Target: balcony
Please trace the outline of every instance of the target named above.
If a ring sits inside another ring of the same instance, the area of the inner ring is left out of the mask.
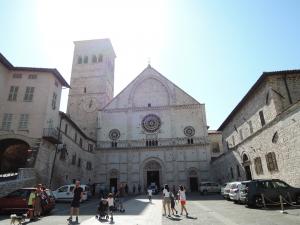
[[[180,146],[191,145],[189,146],[196,145],[208,145],[209,143],[207,139],[203,137],[194,137],[193,140],[193,144],[189,144],[188,139],[190,138],[171,138],[157,139],[159,145],[155,146],[146,146],[146,140],[139,140],[117,141],[117,146],[112,146],[112,141],[98,141],[97,144],[97,148],[100,149],[121,149],[148,148],[152,148],[167,147]]]
[[[58,144],[62,143],[61,140],[61,134],[58,138],[58,129],[54,128],[44,128],[43,131],[43,138],[48,141],[54,144]]]

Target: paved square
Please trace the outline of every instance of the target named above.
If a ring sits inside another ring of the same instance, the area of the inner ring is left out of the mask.
[[[145,196],[138,196],[129,200],[124,203],[126,209],[126,213],[116,213],[114,216],[114,224],[127,225],[174,225],[178,224],[182,225],[186,224],[191,225],[197,224],[206,225],[287,225],[300,225],[300,208],[295,209],[291,208],[286,210],[288,214],[281,214],[279,208],[274,208],[266,210],[258,209],[253,209],[247,208],[243,205],[236,204],[222,199],[219,195],[215,195],[201,196],[197,194],[188,196],[187,208],[190,214],[188,218],[184,216],[173,216],[169,218],[162,216],[162,202],[159,196],[155,196],[151,205]],[[57,203],[57,206],[51,215],[42,218],[38,221],[30,223],[28,224],[52,225],[69,224],[66,220],[68,217],[69,207],[69,203]],[[83,203],[80,209],[81,213],[79,219],[80,225],[88,225],[111,224],[109,221],[103,222],[96,220],[95,216],[98,199],[94,199],[88,202]],[[10,224],[9,215],[2,215],[0,218],[0,225]],[[179,210],[178,204],[176,209]]]

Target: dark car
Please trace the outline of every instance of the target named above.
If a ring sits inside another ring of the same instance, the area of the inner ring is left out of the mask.
[[[240,201],[250,206],[254,206],[260,208],[264,206],[262,196],[264,196],[265,203],[266,205],[271,204],[275,202],[277,203],[280,201],[279,198],[280,195],[288,201],[291,201],[297,204],[300,204],[300,188],[296,188],[289,185],[283,181],[278,179],[266,179],[262,180],[256,180],[246,181],[242,182],[242,186],[240,196]]]
[[[5,213],[23,213],[27,212],[28,208],[28,202],[29,196],[32,190],[36,189],[34,188],[23,188],[15,191],[1,198],[0,199],[0,212]],[[46,189],[47,200],[47,204],[43,207],[43,211],[42,214],[45,214],[50,213],[51,210],[55,208],[55,200],[51,190]]]

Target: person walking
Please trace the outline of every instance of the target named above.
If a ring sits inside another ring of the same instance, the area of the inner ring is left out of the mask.
[[[181,216],[183,213],[184,210],[185,212],[187,217],[188,217],[188,213],[186,207],[186,193],[185,188],[181,185],[180,185],[178,193],[180,203],[181,207]]]
[[[134,183],[133,188],[133,195],[135,195],[136,187]]]
[[[113,221],[113,216],[114,206],[114,202],[113,193],[109,193],[107,200],[110,214],[110,220],[112,224]]]
[[[139,183],[138,188],[138,193],[141,194],[141,185]]]
[[[28,216],[30,220],[30,221],[34,220],[35,217],[34,212],[34,207],[36,196],[36,190],[32,190],[29,196],[28,203]]]
[[[80,202],[82,201],[83,194],[83,190],[81,186],[80,188],[80,181],[78,180],[76,180],[74,189],[73,190],[73,199],[71,203],[70,216],[67,220],[70,222],[72,222],[72,216],[75,215],[76,215],[76,223],[78,223],[78,219],[79,213]]]
[[[152,203],[152,190],[150,188],[147,190],[148,194],[148,198],[150,203]]]
[[[166,216],[166,205],[168,209],[168,217],[171,217],[170,212],[170,203],[171,205],[170,192],[169,187],[166,183],[163,190],[163,202],[164,216]]]
[[[173,215],[175,215],[176,214],[177,216],[177,211],[175,207],[176,201],[175,197],[176,198],[173,192],[170,193],[171,206],[171,210]],[[175,210],[175,214],[174,213]]]
[[[123,205],[125,194],[125,189],[123,185],[124,184],[120,184],[119,190],[118,190],[117,194],[119,201],[119,208],[120,212],[124,212],[125,211]]]
[[[128,194],[128,186],[126,182],[125,187],[125,192],[127,196]]]

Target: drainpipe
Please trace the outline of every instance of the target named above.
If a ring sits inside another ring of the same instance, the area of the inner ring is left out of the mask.
[[[49,187],[52,188],[52,181],[55,164],[56,159],[58,150],[58,148],[59,142],[57,145],[56,143],[56,147],[53,161],[52,166],[50,173]],[[58,143],[60,139],[61,126],[62,118],[62,117],[63,116],[60,116],[60,120],[58,134]]]

